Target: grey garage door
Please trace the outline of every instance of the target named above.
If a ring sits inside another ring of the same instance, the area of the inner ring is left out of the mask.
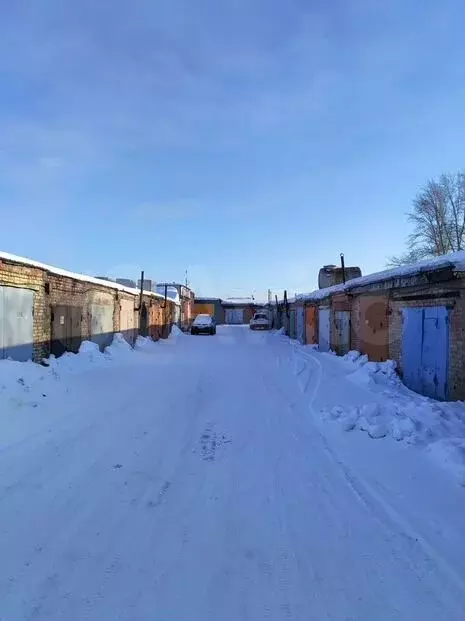
[[[244,313],[243,309],[225,309],[225,324],[242,324],[244,319]]]
[[[326,352],[330,350],[330,309],[320,308],[319,311],[319,351]]]
[[[113,338],[113,309],[111,306],[92,303],[91,308],[91,340],[99,345],[100,348],[102,349],[111,343]]]
[[[33,312],[34,292],[28,289],[0,286],[0,359],[11,358],[15,360],[22,361],[32,359],[33,351]]]

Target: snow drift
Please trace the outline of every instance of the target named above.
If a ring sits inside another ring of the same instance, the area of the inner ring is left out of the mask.
[[[398,375],[395,361],[377,362],[369,362],[366,356],[352,350],[344,356],[333,360],[338,364],[346,371],[346,379],[367,390],[368,402],[355,406],[340,405],[320,410],[323,418],[337,422],[344,431],[358,430],[366,433],[370,438],[377,439],[387,437],[413,445],[425,447],[435,461],[450,471],[465,485],[465,404],[461,402],[439,402],[413,392],[405,386]]]
[[[10,412],[19,408],[29,407],[38,408],[46,403],[47,397],[60,391],[68,392],[70,382],[66,379],[76,373],[119,363],[123,364],[129,361],[144,360],[144,357],[137,357],[142,353],[149,353],[157,349],[158,344],[149,337],[138,337],[133,349],[121,334],[115,334],[112,343],[101,352],[97,344],[90,341],[83,341],[77,354],[67,352],[58,358],[53,355],[43,361],[42,365],[31,362],[19,362],[11,360],[0,360],[0,412]]]

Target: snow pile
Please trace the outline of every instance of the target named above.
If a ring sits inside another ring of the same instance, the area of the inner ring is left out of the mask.
[[[342,358],[342,359],[349,362],[353,362],[360,366],[368,362],[368,358],[367,354],[363,355],[358,351],[356,350],[352,350],[345,354]]]
[[[157,346],[155,341],[149,337],[138,336],[135,342],[134,346],[134,350],[138,352],[144,352],[148,353],[153,350],[153,348]]]
[[[111,365],[116,362],[126,362],[133,359],[139,353],[148,353],[158,346],[150,337],[138,337],[134,350],[121,334],[115,334],[112,343],[106,348],[104,354],[100,351],[98,345],[89,341],[83,341],[77,354],[67,352],[58,358],[52,355],[41,365],[30,361],[26,362],[19,362],[11,360],[0,360],[0,415],[28,406],[35,408],[45,403],[48,396],[62,392],[69,392],[69,381],[64,381],[71,375],[95,368]]]
[[[356,351],[352,351],[335,361],[344,372],[345,378],[367,391],[368,403],[356,406],[341,405],[321,410],[323,417],[338,422],[344,431],[359,430],[365,432],[372,438],[390,437],[396,440],[425,447],[435,460],[454,474],[465,486],[465,402],[439,402],[411,391],[406,387],[398,376],[395,362],[389,360],[385,362],[369,362],[366,355],[362,355]]]
[[[323,408],[320,412],[324,418],[336,421],[344,431],[360,430],[367,433],[370,438],[377,439],[388,436],[395,440],[427,448],[436,461],[449,470],[465,485],[465,404],[461,402],[450,402],[440,403],[409,391],[403,387],[405,391],[389,390],[376,394],[379,400],[359,406]]]
[[[131,346],[121,333],[116,333],[111,344],[105,348],[105,354],[107,358],[114,360],[124,358],[130,356],[135,352]]]
[[[404,386],[397,373],[397,363],[391,359],[384,362],[377,362],[369,361],[366,354],[362,355],[359,351],[351,350],[345,355],[341,357],[341,360],[349,364],[351,369],[353,368],[353,372],[347,375],[347,379],[361,386],[370,388],[379,385],[387,385],[400,388]]]
[[[57,388],[59,376],[55,371],[34,363],[30,361],[26,362],[18,362],[10,360],[2,360],[0,363],[0,413],[8,412],[7,406],[23,407],[27,406],[36,408],[45,400],[52,390]]]
[[[403,440],[413,443],[418,442],[418,435],[419,427],[409,415],[395,404],[381,404],[376,402],[348,408],[337,406],[330,409],[323,409],[321,412],[325,417],[330,418],[339,422],[345,431],[350,431],[354,429],[358,429],[365,432],[372,438],[378,439],[389,435],[398,441]]]
[[[389,384],[393,386],[404,386],[397,373],[397,366],[396,362],[391,360],[384,362],[370,362],[366,360],[362,361],[357,361],[359,368],[353,373],[347,376],[349,380],[357,384],[368,387],[377,385],[378,384]]]
[[[79,350],[77,354],[67,352],[58,358],[52,355],[49,359],[44,360],[44,364],[51,368],[58,376],[63,372],[67,372],[71,373],[83,371],[94,366],[102,366],[106,364],[106,360],[103,354],[101,353],[97,344],[90,341],[83,341],[80,346]]]
[[[170,336],[169,334],[169,339],[175,340],[180,337],[184,336],[184,332],[176,325],[174,324],[171,329]]]

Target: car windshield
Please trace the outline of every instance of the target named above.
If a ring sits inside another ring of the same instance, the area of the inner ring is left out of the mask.
[[[255,317],[256,321],[257,319],[262,320],[266,320],[267,318],[268,317],[264,314],[256,314]]]
[[[195,318],[194,323],[194,325],[206,325],[211,323],[212,321],[212,317],[208,315],[199,315]]]

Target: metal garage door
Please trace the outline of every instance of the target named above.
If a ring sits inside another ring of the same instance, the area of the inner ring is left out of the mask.
[[[297,329],[296,312],[295,308],[291,308],[289,314],[289,337],[292,339],[296,339],[297,335]]]
[[[112,294],[98,293],[93,293],[90,303],[90,322],[91,340],[99,345],[100,348],[103,348],[112,342],[114,332],[113,313],[113,299]]]
[[[403,308],[402,358],[403,376],[405,384],[413,390],[430,397],[445,400],[447,395],[448,357],[448,342],[449,338],[448,317],[448,310],[444,307],[428,307],[424,308]]]
[[[225,312],[225,323],[228,324],[243,324],[243,316],[244,312],[243,309],[226,309]]]
[[[64,305],[57,305],[52,308],[52,334],[51,353],[56,356],[60,356],[67,351],[77,353],[82,340],[81,319],[82,321],[82,308]]]
[[[335,332],[334,336],[335,344],[335,351],[340,355],[346,354],[350,348],[350,312],[346,311],[334,311],[334,324]]]
[[[317,322],[316,307],[312,305],[307,307],[305,315],[306,323],[306,344],[316,344],[316,326]]]
[[[33,313],[34,291],[27,289],[0,286],[0,358],[11,358],[15,360],[22,361],[32,359],[33,353]]]
[[[135,338],[135,320],[134,299],[120,299],[120,332],[124,337],[131,345],[134,344]]]
[[[194,305],[194,316],[197,316],[199,314],[207,314],[213,316],[215,316],[215,305],[212,303],[198,303]]]
[[[302,306],[298,306],[296,310],[297,316],[297,339],[302,343],[306,342],[305,341],[305,328],[304,311],[304,307]]]
[[[360,296],[359,300],[360,308],[360,322],[358,326],[360,342],[360,351],[368,356],[370,360],[377,361],[387,361],[389,352],[388,326],[389,328],[388,313],[388,300],[386,296]]]
[[[330,312],[329,308],[327,309],[319,309],[319,351],[326,352],[330,350]]]

